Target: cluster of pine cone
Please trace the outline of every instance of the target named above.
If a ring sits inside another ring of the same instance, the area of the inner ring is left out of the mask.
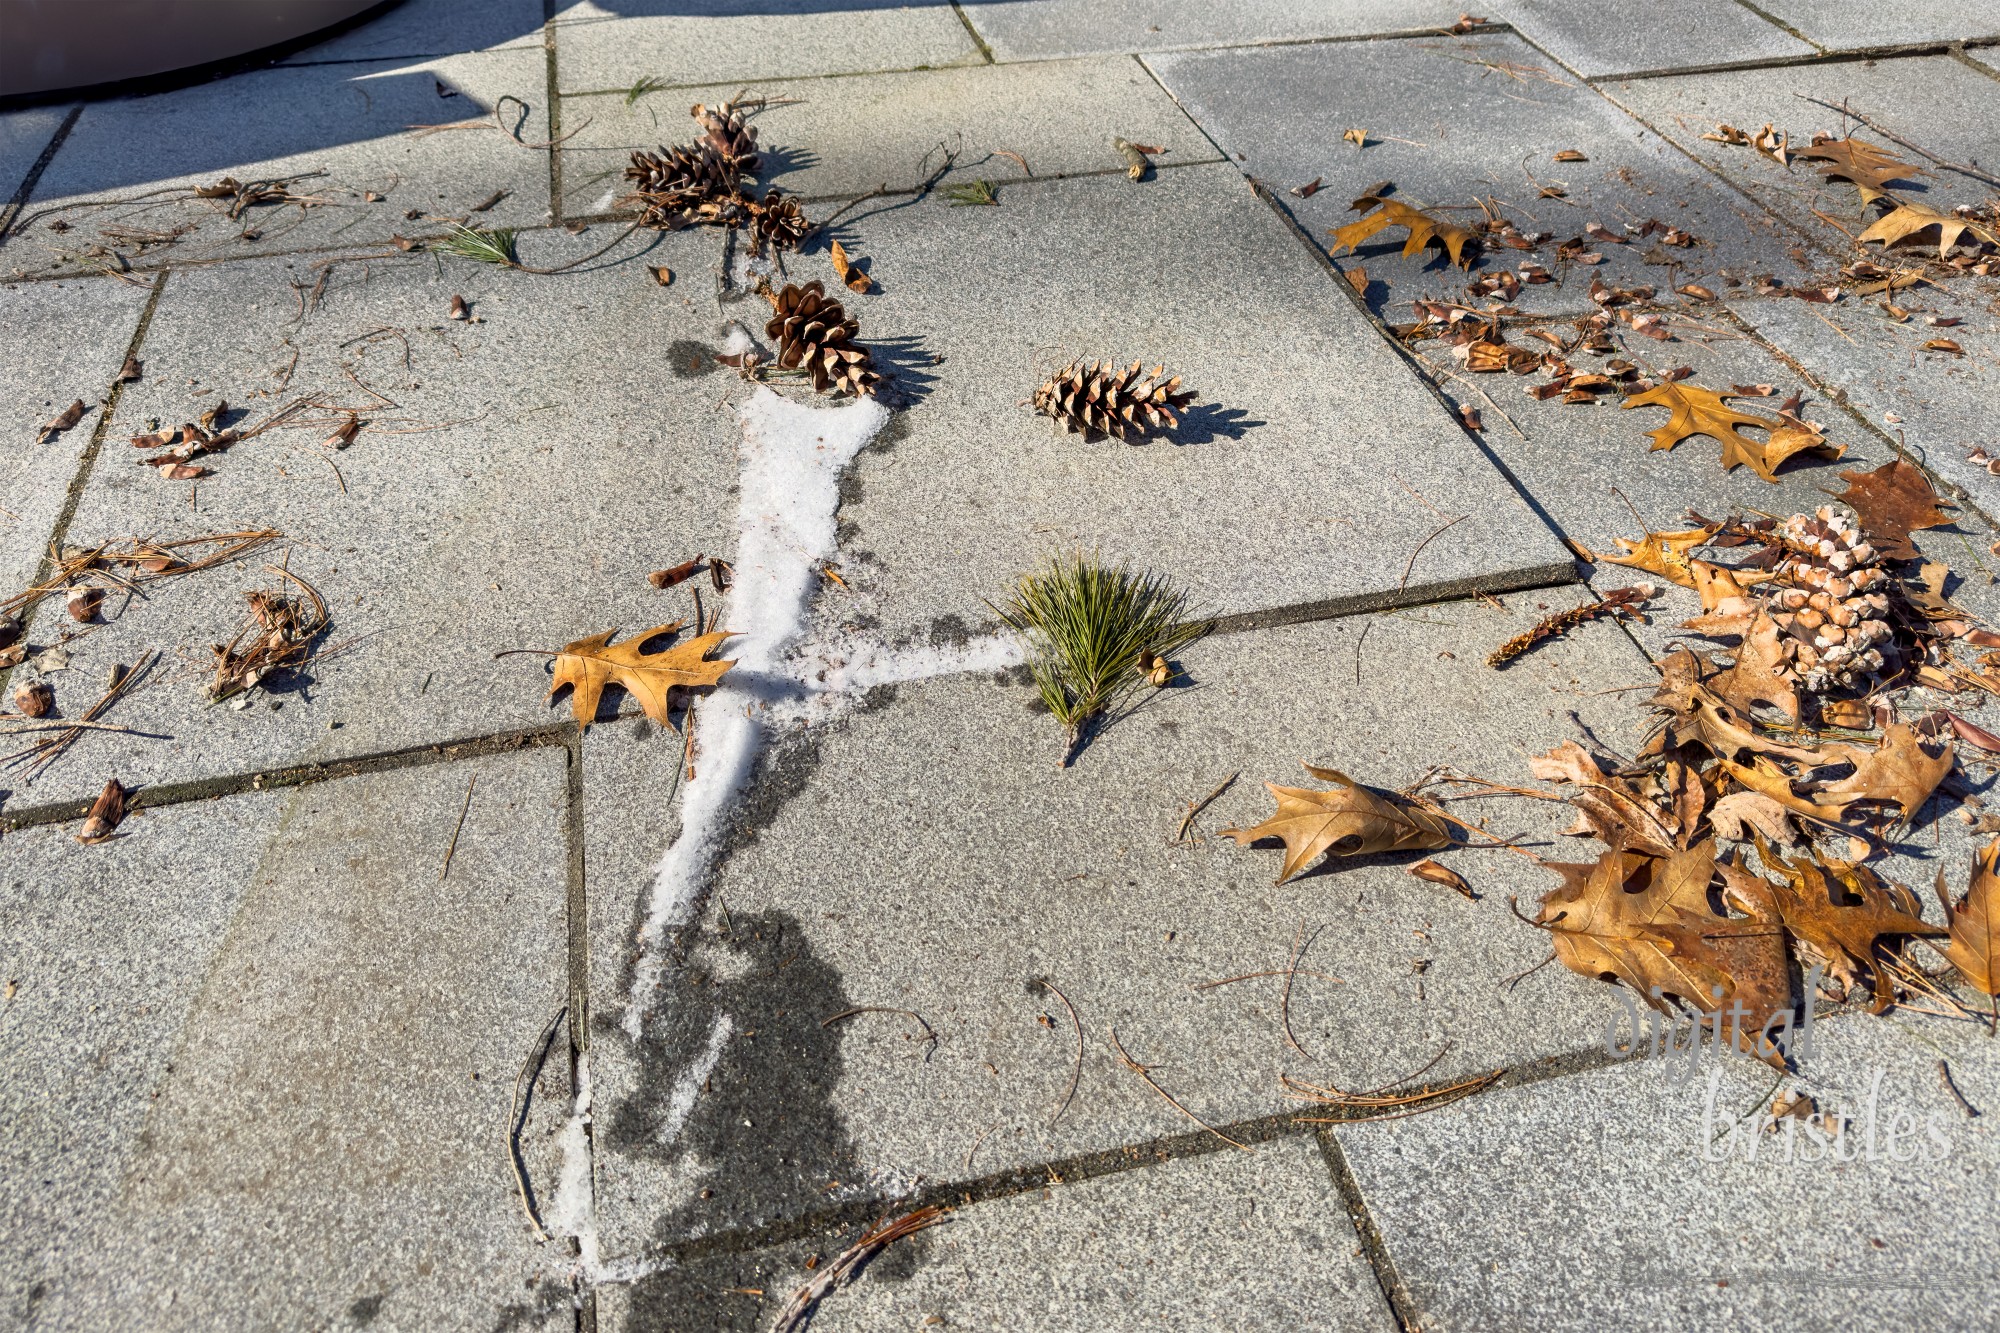
[[[1816,692],[1863,690],[1877,675],[1896,670],[1902,664],[1889,615],[1888,575],[1880,566],[1878,551],[1868,543],[1852,517],[1832,506],[1821,506],[1813,515],[1793,514],[1776,532],[1786,553],[1775,572],[1782,585],[1768,599],[1773,618],[1795,646],[1791,669],[1803,687]]]
[[[640,205],[642,224],[670,231],[693,225],[751,226],[761,246],[796,250],[811,227],[796,202],[773,185],[760,200],[745,189],[745,181],[754,176],[761,160],[756,144],[757,130],[747,124],[743,110],[732,102],[712,109],[697,103],[689,112],[704,131],[695,143],[634,153],[624,178],[635,184],[631,199]]]

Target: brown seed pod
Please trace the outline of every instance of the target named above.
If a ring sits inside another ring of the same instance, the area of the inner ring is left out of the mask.
[[[767,336],[776,341],[778,365],[788,369],[802,368],[808,371],[815,392],[849,393],[857,396],[876,392],[881,377],[873,370],[869,351],[854,341],[858,323],[847,316],[840,302],[827,297],[822,284],[816,280],[803,285],[788,284],[772,298],[775,314],[766,327]]]
[[[1156,366],[1149,376],[1142,376],[1140,360],[1119,371],[1105,363],[1085,364],[1080,358],[1043,383],[1032,396],[1034,410],[1055,420],[1069,433],[1081,432],[1087,440],[1108,436],[1141,441],[1150,431],[1179,425],[1179,415],[1195,397],[1194,392],[1182,390],[1179,376],[1163,380],[1164,368]]]
[[[18,683],[13,692],[13,702],[16,710],[25,717],[38,719],[46,716],[53,710],[55,698],[53,689],[46,681],[35,680]]]

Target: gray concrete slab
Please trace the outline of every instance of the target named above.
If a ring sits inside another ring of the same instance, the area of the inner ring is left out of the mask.
[[[1829,51],[1850,51],[1909,45],[1932,45],[1949,42],[2000,38],[2000,16],[1981,0],[1910,0],[1891,6],[1870,5],[1862,0],[1760,0],[1760,9]]]
[[[59,128],[70,108],[62,106],[46,106],[29,108],[0,114],[0,191],[8,201],[12,198]],[[0,200],[0,207],[4,207],[5,200]]]
[[[502,120],[530,144],[548,139],[545,58],[537,49],[398,62],[344,63],[274,68],[150,96],[93,103],[88,106],[43,175],[23,217],[31,223],[0,255],[0,270],[87,270],[116,260],[86,253],[98,244],[139,268],[323,247],[379,248],[389,237],[436,235],[448,230],[443,222],[405,217],[409,211],[472,219],[484,226],[526,226],[546,220],[549,200],[547,152],[524,148],[494,126],[491,112],[503,96]],[[293,193],[316,201],[311,207],[263,203],[230,218],[231,200],[186,198],[187,189],[214,186],[225,174],[245,182],[322,172],[293,184]],[[472,207],[503,189],[507,195],[485,213],[470,214]],[[78,207],[102,199],[130,201],[113,207]],[[477,127],[435,129],[466,122]]]
[[[731,81],[782,79],[985,63],[985,57],[952,5],[931,0],[910,4],[889,0],[846,0],[834,7],[817,0],[731,0],[693,5],[642,0],[611,0],[605,5],[584,4],[558,12],[554,26],[559,84],[563,93],[627,91],[642,79],[676,87]]]
[[[303,328],[294,319],[316,275],[306,261],[269,260],[173,273],[150,328],[146,380],[130,385],[70,530],[78,542],[275,528],[285,540],[241,566],[216,568],[158,586],[149,601],[107,602],[109,624],[78,639],[57,699],[92,697],[111,665],[157,649],[167,657],[156,679],[117,705],[117,720],[173,740],[100,733],[14,798],[15,805],[94,793],[108,764],[133,781],[159,782],[393,750],[565,720],[567,703],[550,708],[539,658],[492,656],[505,648],[551,648],[608,628],[656,626],[680,612],[646,582],[645,573],[733,542],[738,425],[718,404],[732,385],[712,362],[719,324],[705,289],[721,245],[714,233],[681,233],[631,262],[548,278],[423,255],[337,267]],[[286,564],[327,598],[333,622],[324,646],[347,646],[241,712],[207,703],[211,644],[226,642],[246,617],[245,592],[275,585],[265,566]],[[126,441],[150,421],[183,422],[224,398],[257,423],[288,402],[317,393],[371,422],[344,451],[322,444],[341,415],[307,429],[273,431],[208,460],[214,475],[189,484],[163,481]],[[681,270],[685,286],[658,288],[644,262]],[[51,603],[33,634],[45,642],[67,623]],[[578,256],[601,244],[608,228],[561,240]],[[452,295],[465,297],[478,324],[446,317]],[[382,407],[346,371],[399,406]]]
[[[1531,313],[1594,309],[1587,296],[1593,276],[1619,287],[1698,281],[1724,267],[1772,273],[1792,282],[1827,260],[1800,249],[1800,240],[1688,161],[1673,145],[1646,131],[1514,34],[1496,34],[1469,38],[1347,43],[1149,57],[1148,62],[1182,106],[1250,176],[1263,181],[1319,245],[1331,246],[1330,230],[1359,218],[1349,204],[1382,179],[1395,182],[1400,200],[1473,224],[1483,220],[1475,200],[1493,197],[1524,232],[1551,231],[1554,243],[1580,236],[1592,221],[1614,230],[1653,219],[1690,231],[1699,244],[1669,252],[1648,242],[1594,245],[1603,262],[1594,266],[1559,263],[1553,243],[1543,246],[1539,261],[1561,281],[1524,287],[1514,304]],[[1438,249],[1401,259],[1404,232],[1394,228],[1335,259],[1343,271],[1366,270],[1371,304],[1401,321],[1414,297],[1462,299],[1471,278],[1516,267],[1526,253],[1502,247],[1486,255],[1470,275],[1450,267]],[[1341,136],[1353,127],[1368,131],[1371,145],[1358,150]],[[1553,155],[1568,149],[1588,154],[1587,163],[1556,163]],[[1680,261],[1675,269],[1645,262],[1648,251]],[[1304,199],[1289,193],[1316,180],[1322,188]],[[1544,187],[1566,190],[1566,200],[1539,197]]]
[[[1119,175],[1006,191],[998,208],[952,208],[939,200],[860,214],[843,234],[850,249],[875,257],[882,293],[853,302],[864,336],[909,339],[898,356],[925,391],[848,470],[841,543],[849,586],[836,603],[841,614],[898,635],[925,635],[943,617],[977,624],[992,619],[981,598],[997,597],[1046,553],[1078,547],[1152,562],[1215,614],[1298,618],[1458,591],[1566,580],[1570,557],[1476,450],[1454,418],[1422,388],[1295,236],[1221,164],[1166,172],[1138,186]],[[1042,379],[1076,356],[1167,365],[1201,396],[1178,434],[1140,447],[1070,435],[1022,405]],[[1442,521],[1463,514],[1448,540],[1417,550]],[[815,255],[801,263],[813,275],[829,272]]]
[[[1389,1328],[1393,1322],[1314,1138],[1300,1134],[1262,1145],[1251,1155],[1224,1150],[954,1209],[943,1223],[883,1253],[852,1286],[822,1302],[812,1324],[826,1330],[906,1330],[914,1328],[1089,1330],[1161,1322],[1184,1328],[1298,1329],[1306,1327]],[[602,1333],[751,1327],[757,1314],[778,1307],[804,1277],[803,1260],[817,1247],[796,1243],[780,1251],[716,1257],[654,1275],[633,1285],[598,1287],[598,1314]],[[723,1289],[763,1289],[762,1301]]]
[[[904,685],[841,720],[782,735],[725,829],[726,860],[635,1045],[622,1026],[654,866],[676,833],[661,802],[682,747],[636,726],[595,729],[586,741],[584,814],[592,923],[592,1051],[599,1218],[606,1258],[644,1254],[662,1244],[1182,1133],[1202,1133],[1116,1060],[1107,1028],[1191,1111],[1216,1125],[1298,1109],[1280,1090],[1280,1070],[1372,1088],[1426,1064],[1440,1080],[1589,1046],[1613,1003],[1607,987],[1559,976],[1522,1004],[1497,984],[1545,955],[1544,942],[1508,914],[1508,895],[1538,895],[1554,880],[1512,852],[1468,848],[1444,853],[1482,895],[1476,903],[1406,873],[1410,855],[1352,861],[1274,889],[1280,855],[1214,836],[1270,813],[1262,781],[1301,785],[1300,756],[1393,787],[1445,762],[1507,782],[1526,776],[1526,758],[1571,737],[1570,709],[1614,747],[1637,744],[1644,718],[1608,691],[1651,675],[1628,639],[1601,624],[1524,661],[1497,693],[1484,654],[1549,609],[1524,595],[1502,613],[1476,601],[1208,639],[1183,654],[1194,689],[1167,691],[1059,771],[1060,728],[1029,706],[1031,690],[981,674]],[[1471,801],[1455,808],[1559,856],[1552,805]],[[1282,979],[1267,976],[1200,991],[1198,984],[1286,967],[1301,925],[1318,933],[1288,1003],[1292,1029],[1312,1058],[1291,1051],[1281,1031]],[[1200,816],[1197,846],[1170,845],[1185,808],[1234,771],[1242,776]],[[1064,1005],[1029,983],[1046,976],[1076,1005],[1085,1048],[1076,1095],[1051,1127],[1076,1064],[1076,1035]],[[933,1052],[906,1016],[876,1012],[821,1026],[856,1005],[918,1011],[939,1036]]]
[[[1828,386],[1846,392],[1848,402],[1885,433],[1897,436],[1941,477],[1988,514],[2000,513],[2000,479],[1966,456],[1977,446],[1996,453],[1990,404],[2000,379],[2000,325],[1975,292],[1956,286],[1951,292],[1920,289],[1924,294],[1908,299],[1916,311],[1907,323],[1894,323],[1877,306],[1857,304],[1818,310],[1823,319],[1794,302],[1747,301],[1734,306],[1741,316]],[[1924,342],[1947,336],[1964,348],[1964,356],[1922,349]],[[1960,316],[1965,322],[1945,329],[1927,324],[1925,312]]]
[[[2000,102],[1993,79],[1947,55],[1870,61],[1855,60],[1606,83],[1603,92],[1653,129],[1844,259],[1854,250],[1851,238],[1872,221],[1876,210],[1864,208],[1854,187],[1842,181],[1827,181],[1805,161],[1784,168],[1755,150],[1701,139],[1723,122],[1755,134],[1766,123],[1788,131],[1793,145],[1807,145],[1816,131],[1838,136],[1848,130],[1907,159],[1915,157],[1854,122],[1843,126],[1840,111],[1801,100],[1800,94],[1839,106],[1845,103],[1950,161],[1991,160],[1995,135],[2000,133]],[[1914,178],[1904,194],[1945,209],[1985,197],[1981,183],[1942,172]]]
[[[1000,0],[965,6],[965,16],[1001,61],[1107,53],[1133,53],[1177,49],[1443,31],[1465,11],[1446,0],[1360,0],[1335,6],[1307,4],[1292,0],[1248,0],[1223,6],[1191,0]]]
[[[1506,0],[1492,9],[1492,18],[1508,23],[1579,76],[1591,79],[1634,73],[1813,55],[1817,49],[1734,0],[1689,0],[1666,6],[1631,0],[1581,6],[1553,0]]]
[[[15,284],[0,289],[0,341],[9,351],[0,369],[0,569],[0,597],[11,596],[30,584],[47,547],[70,484],[101,417],[103,400],[121,368],[147,295],[145,289],[110,280]],[[40,429],[80,398],[88,410],[76,426],[44,444],[36,443]]]
[[[79,847],[66,826],[9,833],[5,910],[8,1151],[6,1295],[9,1323],[40,1327],[330,1327],[387,1315],[384,1327],[569,1327],[568,1283],[550,1277],[565,1260],[534,1244],[517,1198],[504,1147],[515,1077],[538,1032],[565,998],[564,755],[546,750],[454,766],[383,773],[280,793],[174,806],[131,817],[108,846]],[[553,1175],[546,1140],[569,1107],[561,1050],[545,1072],[528,1141],[544,1182]],[[479,779],[446,880],[437,877],[467,778]]]
[[[1787,1160],[1783,1135],[1765,1135],[1748,1161],[1749,1128],[1716,1138],[1771,1091],[1769,1071],[1734,1056],[1721,1065],[1712,1115],[1706,1065],[1682,1088],[1644,1057],[1611,1069],[1483,1095],[1447,1110],[1387,1124],[1341,1127],[1337,1136],[1424,1327],[1440,1329],[1762,1328],[1806,1330],[1835,1324],[1930,1328],[1991,1328],[1997,1280],[1981,1257],[2000,1236],[1985,1190],[2000,1157],[1991,1115],[2000,1091],[1994,1044],[1977,1028],[1904,1015],[1883,1019],[1861,1014],[1820,1022],[1803,1081],[1824,1109],[1844,1111],[1855,1119],[1839,1162],[1801,1136]],[[1969,1120],[1940,1086],[1939,1050],[1948,1053],[1954,1080],[1982,1115]],[[1914,1139],[1897,1117],[1915,1119]]]
[[[1216,151],[1135,61],[1116,57],[1019,66],[974,68],[790,83],[755,90],[766,97],[799,99],[791,105],[773,105],[754,116],[765,156],[759,180],[808,199],[854,196],[883,187],[912,190],[940,164],[944,150],[959,149],[961,157],[946,184],[985,178],[1003,187],[1022,178],[1020,166],[995,150],[1018,152],[1039,177],[1125,169],[1125,161],[1109,145],[1114,135],[1164,147],[1163,165],[1216,160]],[[623,95],[565,99],[566,115],[593,119],[563,150],[565,213],[581,217],[604,212],[629,188],[623,178],[632,151],[691,141],[696,128],[686,112],[690,103],[726,101],[742,90],[740,84],[649,94],[628,105]]]
[[[346,31],[294,53],[281,63],[300,64],[342,60],[396,59],[457,54],[505,48],[541,48],[543,44],[543,0],[402,0]]]

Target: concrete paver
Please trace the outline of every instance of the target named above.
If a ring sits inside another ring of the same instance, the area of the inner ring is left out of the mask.
[[[635,4],[613,0],[607,6],[581,5],[558,12],[553,28],[560,88],[564,94],[629,90],[643,79],[668,87],[984,63],[983,55],[952,5],[934,2],[910,4],[863,0],[831,12],[817,0],[729,0],[719,4]]]
[[[1996,1240],[1995,1219],[1982,1194],[2000,1150],[1989,1116],[2000,1085],[1993,1044],[1969,1025],[1906,1017],[1888,1022],[1857,1014],[1819,1023],[1804,1082],[1824,1110],[1845,1112],[1855,1122],[1838,1147],[1797,1136],[1724,1130],[1769,1092],[1770,1072],[1742,1060],[1702,1065],[1679,1087],[1681,1061],[1640,1057],[1573,1079],[1490,1093],[1442,1112],[1392,1124],[1341,1127],[1337,1135],[1424,1328],[1442,1329],[1643,1327],[1674,1331],[1746,1326],[1803,1330],[1854,1322],[1925,1328],[1990,1327],[1996,1286],[1992,1268],[1976,1258]],[[1982,1115],[1970,1120],[1943,1090],[1937,1068],[1939,1050],[1948,1053],[1953,1078]]]
[[[542,1026],[564,1001],[563,754],[547,750],[455,767],[449,788],[421,768],[132,816],[108,846],[80,850],[61,825],[9,834],[5,931],[12,995],[1,1019],[19,1062],[9,1080],[9,1316],[31,1326],[191,1328],[262,1325],[321,1327],[377,1315],[402,1328],[571,1328],[569,1288],[533,1241],[516,1196],[504,1148],[515,1075]],[[560,1048],[547,1069],[530,1143],[542,1143],[567,1105],[567,1072]],[[481,778],[445,880],[437,873],[459,807],[458,780]],[[534,1149],[545,1182],[554,1175],[547,1151]]]
[[[546,221],[549,196],[546,156],[516,142],[494,124],[495,116],[529,145],[548,139],[544,55],[536,49],[402,61],[286,66],[151,95],[90,103],[46,169],[21,219],[28,224],[0,257],[0,270],[91,272],[102,264],[148,267],[315,248],[379,249],[393,236],[438,235],[449,228],[439,217],[456,217],[494,228]],[[310,204],[264,203],[231,214],[233,199],[187,198],[187,190],[214,187],[226,175],[245,183],[299,176],[287,189]],[[501,190],[505,195],[483,213],[469,211]]]
[[[1559,0],[1509,0],[1492,11],[1583,78],[1596,79],[1641,72],[1815,55],[1816,47],[1792,35],[1735,0],[1692,0],[1668,6],[1625,0],[1586,5],[1566,4]]]
[[[1122,56],[1017,66],[994,66],[783,83],[752,89],[773,103],[755,114],[763,160],[759,180],[807,199],[842,199],[876,190],[911,191],[957,152],[944,186],[986,178],[1003,189],[1022,178],[1022,167],[996,150],[1015,152],[1041,177],[1126,170],[1126,162],[1109,144],[1114,135],[1162,147],[1161,164],[1214,161],[1216,151],[1136,62]],[[609,210],[629,187],[622,177],[633,151],[691,141],[697,129],[686,113],[689,103],[717,104],[743,92],[740,84],[649,94],[631,103],[622,95],[565,98],[566,114],[592,118],[562,150],[565,212],[585,217]]]
[[[966,17],[1000,60],[1022,60],[1112,52],[1137,52],[1440,31],[1455,23],[1464,11],[1449,0],[1358,0],[1338,5],[1303,4],[1298,0],[1247,0],[1227,5],[1206,4],[1199,0],[986,0],[965,7]]]
[[[1550,232],[1555,243],[1582,235],[1592,221],[1614,230],[1656,219],[1694,234],[1697,246],[1669,251],[1643,241],[1590,246],[1603,260],[1596,266],[1560,263],[1548,244],[1537,258],[1560,281],[1524,287],[1513,304],[1532,313],[1587,311],[1593,277],[1613,286],[1661,285],[1671,270],[1646,258],[1671,258],[1677,283],[1739,266],[1794,281],[1827,261],[1800,248],[1800,239],[1688,161],[1676,147],[1639,127],[1590,87],[1579,85],[1516,35],[1477,36],[1161,55],[1147,60],[1170,92],[1248,175],[1262,181],[1320,246],[1331,246],[1330,230],[1360,217],[1349,205],[1376,181],[1392,180],[1402,201],[1466,224],[1484,220],[1477,201],[1489,197],[1525,232]],[[1404,232],[1393,228],[1334,259],[1343,272],[1366,271],[1371,305],[1402,321],[1413,297],[1463,299],[1467,282],[1515,265],[1524,253],[1505,248],[1484,256],[1472,274],[1452,269],[1437,249],[1400,259]],[[1371,146],[1358,150],[1341,136],[1353,127],[1368,131]],[[1564,149],[1584,152],[1586,163],[1556,163],[1553,156]],[[1304,199],[1291,193],[1317,179],[1322,187]],[[1543,189],[1561,190],[1565,198],[1543,198]]]
[[[1829,51],[1849,51],[1911,45],[1930,45],[1960,41],[2000,39],[2000,18],[1980,0],[1915,0],[1892,6],[1875,6],[1859,0],[1770,0],[1759,8]]]

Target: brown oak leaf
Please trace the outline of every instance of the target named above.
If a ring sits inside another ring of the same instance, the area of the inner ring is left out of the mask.
[[[1787,929],[1827,958],[1828,971],[1847,988],[1872,984],[1875,1012],[1882,1012],[1894,999],[1892,978],[1877,964],[1875,943],[1884,935],[1944,935],[1946,930],[1922,921],[1914,894],[1901,885],[1886,883],[1865,865],[1807,854],[1794,860],[1782,857],[1764,843],[1757,850],[1763,866],[1779,875],[1777,882],[1747,873],[1726,878],[1731,894],[1748,908],[1780,917]]]
[[[1934,227],[1938,229],[1940,259],[1969,232],[1977,240],[2000,245],[2000,235],[1966,218],[1951,214],[1940,213],[1918,204],[1903,202],[1862,232],[1856,242],[1879,241],[1886,249]]]
[[[1948,525],[1954,520],[1941,509],[1939,497],[1923,472],[1899,457],[1872,471],[1844,471],[1838,475],[1850,485],[1837,499],[1854,510],[1865,533],[1880,553],[1891,559],[1915,559],[1921,554],[1910,540],[1911,532]]]
[[[1640,540],[1614,538],[1620,550],[1616,555],[1599,554],[1604,561],[1640,569],[1657,574],[1681,586],[1692,588],[1696,586],[1690,567],[1691,559],[1688,552],[1705,544],[1719,529],[1719,524],[1707,524],[1696,528],[1647,534]]]
[[[1735,410],[1723,400],[1743,396],[1730,392],[1718,392],[1683,382],[1668,382],[1624,399],[1623,408],[1650,406],[1666,408],[1672,413],[1667,424],[1648,432],[1655,450],[1670,450],[1693,435],[1705,435],[1723,444],[1722,463],[1725,471],[1747,463],[1764,481],[1776,483],[1776,469],[1793,455],[1811,450],[1836,459],[1845,451],[1843,446],[1832,445],[1812,429],[1776,418]],[[1743,426],[1760,427],[1771,434],[1762,443],[1740,433]]]
[[[1334,790],[1288,788],[1266,783],[1277,803],[1274,815],[1251,829],[1222,829],[1242,847],[1263,838],[1282,838],[1287,851],[1277,884],[1285,883],[1323,855],[1347,856],[1448,847],[1453,842],[1448,822],[1404,798],[1366,788],[1337,771],[1304,764],[1306,771],[1319,780],[1335,784]]]
[[[1343,249],[1354,249],[1381,230],[1391,226],[1404,226],[1409,234],[1402,252],[1404,258],[1413,255],[1430,243],[1436,243],[1446,251],[1453,265],[1463,268],[1470,264],[1463,252],[1468,244],[1477,244],[1471,230],[1422,212],[1399,201],[1367,195],[1353,202],[1353,209],[1375,208],[1359,220],[1331,230],[1334,244],[1330,253],[1337,254]]]
[[[640,646],[652,638],[678,630],[685,621],[653,627],[615,646],[610,643],[616,629],[569,643],[555,656],[550,698],[565,685],[573,686],[572,711],[580,727],[587,728],[595,717],[603,688],[608,684],[620,685],[639,703],[646,717],[659,724],[673,726],[667,706],[672,688],[714,686],[735,663],[731,660],[707,660],[707,654],[732,634],[724,630],[700,635],[655,653],[644,653]]]
[[[1850,137],[1843,139],[1822,141],[1792,154],[1798,159],[1824,163],[1818,169],[1829,179],[1844,179],[1858,187],[1864,203],[1883,197],[1889,185],[1900,179],[1914,184],[1914,177],[1923,173],[1913,164],[1901,161],[1882,149],[1866,141]]]
[[[1951,940],[1944,955],[1974,987],[1989,995],[2000,995],[2000,897],[1996,897],[1996,863],[2000,863],[2000,838],[1977,852],[1966,895],[1954,905],[1946,890],[1941,869],[1937,881],[1937,893],[1943,905]]]

